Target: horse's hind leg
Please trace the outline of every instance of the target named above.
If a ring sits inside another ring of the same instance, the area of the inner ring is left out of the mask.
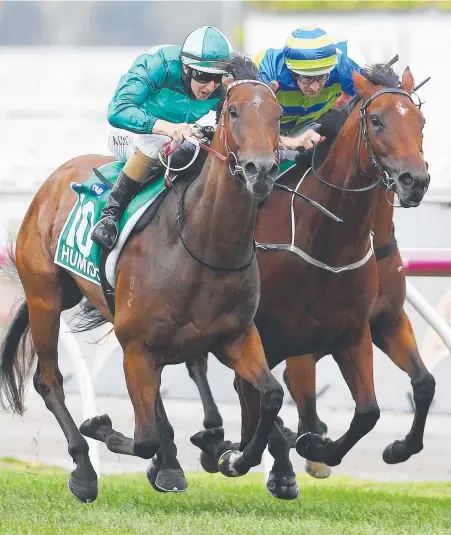
[[[222,428],[223,421],[213,397],[208,381],[207,374],[208,353],[199,357],[187,360],[186,365],[189,375],[196,385],[199,391],[204,411],[204,419],[203,424],[205,429],[197,433],[190,438],[191,442],[202,450],[200,456],[200,463],[204,470],[210,473],[214,473],[218,472],[217,460],[214,452],[210,445],[212,437],[221,440],[224,438],[224,432]]]
[[[199,391],[204,411],[204,419],[203,424],[205,429],[216,428],[222,427],[223,421],[212,395],[207,376],[207,367],[208,355],[204,355],[199,357],[186,361],[186,365],[189,375],[196,385]]]
[[[289,358],[286,362],[286,368],[284,372],[284,378],[289,391],[295,402],[298,410],[299,419],[298,432],[298,436],[307,433],[311,433],[319,435],[326,435],[327,431],[327,426],[319,419],[316,408],[316,357],[311,354],[298,357]],[[329,477],[331,470],[328,466],[321,462],[317,462],[306,460],[305,466],[306,472],[313,477],[323,479]]]
[[[300,436],[296,443],[296,451],[305,458],[313,461],[324,462],[330,466],[337,466],[349,450],[374,427],[380,416],[380,411],[376,401],[373,377],[373,364],[372,341],[368,324],[359,337],[345,348],[334,351],[333,356],[337,363],[356,403],[355,413],[349,429],[342,437],[335,441],[316,435],[308,433]]]
[[[29,309],[30,328],[34,346],[38,359],[38,364],[33,380],[35,389],[42,397],[46,406],[55,416],[68,442],[68,451],[76,465],[68,482],[68,488],[75,497],[83,502],[91,502],[97,498],[97,477],[89,458],[89,448],[87,442],[81,435],[74,421],[65,404],[65,397],[63,389],[63,379],[58,366],[58,356],[57,349],[60,321],[60,316],[63,306],[63,288],[56,268],[53,264],[46,273],[41,272],[38,277],[34,274],[30,275],[33,279],[27,285],[27,274],[21,273]]]
[[[383,321],[372,326],[373,341],[399,368],[407,373],[411,379],[415,404],[415,417],[410,430],[404,440],[398,440],[387,446],[383,454],[384,461],[390,464],[403,462],[423,449],[423,438],[425,425],[429,409],[435,393],[435,380],[424,364],[419,353],[412,327],[406,314],[403,310],[397,321],[395,327],[391,326],[390,330],[384,328]]]
[[[158,427],[160,434],[161,445],[156,455],[152,459],[147,471],[147,476],[149,481],[154,489],[161,492],[181,492],[187,490],[187,483],[183,471],[177,459],[177,448],[174,442],[174,431],[167,417],[160,392],[158,391],[156,409]]]
[[[108,415],[97,416],[82,423],[80,430],[83,435],[104,442],[109,450],[117,453],[136,456],[146,459],[152,458],[157,452],[160,445],[156,411],[156,402],[160,386],[162,368],[156,365],[157,358],[149,349],[145,341],[134,340],[123,343],[117,331],[116,333],[123,347],[124,355],[124,371],[129,394],[134,408],[135,418],[135,430],[134,439],[125,436],[112,428],[112,422]]]

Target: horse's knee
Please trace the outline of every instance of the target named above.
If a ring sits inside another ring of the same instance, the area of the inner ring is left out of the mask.
[[[282,406],[284,394],[283,388],[277,383],[277,385],[263,393],[261,400],[261,409],[268,411],[274,411],[279,412]]]
[[[426,401],[431,402],[435,394],[435,387],[436,383],[434,377],[429,372],[418,381],[414,383],[412,380],[412,384],[414,395],[414,399],[415,403]]]
[[[146,459],[152,458],[157,452],[159,448],[159,440],[135,440],[133,447],[133,451],[136,456]]]

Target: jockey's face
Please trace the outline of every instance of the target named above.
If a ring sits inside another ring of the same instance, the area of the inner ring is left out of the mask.
[[[292,75],[296,80],[297,85],[303,94],[310,98],[314,98],[319,95],[328,79],[330,75],[326,74],[315,76],[299,75],[301,74],[292,73]]]
[[[196,99],[201,100],[207,100],[210,96],[220,85],[222,76],[218,77],[218,75],[209,75],[209,73],[200,73],[204,76],[200,76],[200,80],[195,80],[193,75],[191,78],[191,89]],[[186,74],[188,72],[188,68],[186,66],[182,66]]]
[[[326,81],[315,81],[306,83],[302,81],[298,77],[297,81],[297,85],[303,94],[310,98],[314,98],[318,96],[324,87]]]

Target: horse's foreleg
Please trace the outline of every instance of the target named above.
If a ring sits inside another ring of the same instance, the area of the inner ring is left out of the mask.
[[[38,364],[33,380],[35,389],[42,397],[46,406],[55,416],[68,442],[68,451],[76,465],[68,482],[68,488],[75,497],[83,502],[91,502],[96,499],[98,490],[97,476],[94,470],[89,457],[89,447],[86,441],[81,435],[74,421],[65,404],[65,398],[63,388],[63,379],[58,366],[58,356],[57,349],[60,321],[60,315],[62,308],[62,289],[58,286],[58,279],[46,280],[45,275],[34,277],[34,283],[26,286],[26,292],[29,309],[30,328],[34,346],[38,357]],[[37,293],[36,283],[40,286]]]
[[[306,432],[311,432],[317,434],[327,434],[327,425],[321,421],[318,416],[316,406],[316,357],[311,354],[300,356],[287,359],[284,374],[284,379],[288,389],[297,406],[299,418],[298,434],[302,434]]]
[[[134,408],[135,418],[135,430],[134,439],[125,436],[112,428],[112,424],[108,415],[98,416],[85,421],[79,429],[84,435],[95,439],[104,442],[109,450],[118,453],[150,459],[155,455],[160,445],[156,413],[156,401],[160,386],[162,368],[156,366],[156,358],[148,349],[145,342],[131,341],[124,346],[124,371],[129,394]]]
[[[383,454],[384,461],[390,464],[403,462],[423,449],[423,439],[425,425],[429,409],[435,393],[435,380],[424,364],[419,353],[412,327],[406,314],[403,310],[396,323],[395,328],[389,331],[379,327],[377,323],[372,328],[373,341],[399,368],[407,373],[411,379],[415,408],[415,417],[410,431],[404,440],[398,440],[387,446]]]
[[[223,421],[213,397],[207,378],[207,363],[208,355],[204,355],[196,358],[187,360],[186,365],[189,375],[196,385],[200,395],[204,411],[204,419],[203,424],[205,429],[216,428],[222,427]]]
[[[326,435],[327,431],[327,426],[319,419],[316,408],[316,357],[311,354],[300,356],[287,359],[284,375],[285,382],[297,406],[299,418],[298,432],[298,436],[306,433],[310,433],[320,435]],[[305,467],[307,473],[314,477],[322,479],[328,477],[331,472],[330,468],[322,462],[318,462],[306,460]]]
[[[187,490],[187,484],[183,470],[177,459],[177,448],[174,442],[174,431],[167,417],[160,392],[158,392],[156,413],[161,443],[160,447],[156,455],[152,459],[147,471],[147,476],[154,489],[161,492],[180,492]]]
[[[266,361],[259,334],[253,323],[244,334],[232,342],[224,345],[214,352],[219,360],[235,371],[237,375],[257,389],[260,396],[259,410],[252,414],[252,421],[258,422],[252,438],[242,451],[230,451],[222,455],[219,464],[220,471],[226,475],[233,477],[243,475],[249,471],[251,467],[259,465],[264,451],[268,443],[269,436],[283,400],[283,389],[271,373]],[[243,410],[243,404],[250,406],[250,401],[246,396],[246,389],[243,399],[240,395],[240,401]]]
[[[375,397],[373,377],[373,361],[372,344],[369,326],[367,325],[358,340],[350,343],[344,349],[335,351],[333,355],[338,364],[351,392],[356,404],[355,412],[349,429],[342,437],[335,441],[310,433],[302,435],[297,440],[296,449],[299,454],[309,460],[323,462],[330,466],[337,466],[349,450],[374,427],[380,416],[380,411]]]

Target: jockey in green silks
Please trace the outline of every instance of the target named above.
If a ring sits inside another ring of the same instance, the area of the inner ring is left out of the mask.
[[[299,146],[310,150],[314,143],[320,143],[324,138],[318,133],[320,117],[332,108],[342,93],[352,96],[356,94],[352,79],[353,70],[360,72],[360,66],[347,56],[347,42],[335,43],[325,31],[319,28],[301,28],[293,31],[288,38],[283,49],[269,49],[261,51],[254,60],[259,68],[259,77],[264,83],[277,82],[276,96],[283,109],[283,115],[281,121],[281,144],[285,149],[296,150]]]
[[[147,53],[139,56],[129,70],[121,79],[108,109],[108,121],[114,128],[109,137],[109,148],[118,159],[126,162],[121,173],[110,194],[100,220],[94,228],[91,237],[93,241],[110,250],[114,247],[118,237],[118,223],[133,196],[137,193],[143,183],[159,165],[158,152],[165,143],[172,140],[179,142],[192,136],[200,136],[188,125],[207,117],[210,111],[215,110],[219,102],[225,96],[225,90],[221,83],[225,65],[232,55],[232,45],[222,32],[211,26],[203,26],[190,33],[185,40],[183,46],[165,45],[154,47]]]

